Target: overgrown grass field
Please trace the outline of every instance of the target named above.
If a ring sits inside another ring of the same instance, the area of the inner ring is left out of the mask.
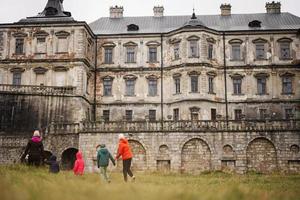
[[[128,200],[185,200],[208,199],[234,199],[238,200],[247,199],[279,200],[290,199],[300,199],[300,175],[281,175],[277,174],[271,175],[265,175],[253,174],[241,175],[227,174],[219,172],[196,175],[169,174],[147,173],[137,173],[135,182],[124,183],[120,172],[111,174],[112,182],[109,184],[102,181],[99,174],[86,174],[81,177],[76,177],[70,172],[64,171],[58,174],[49,174],[47,168],[39,168],[39,169],[16,165],[14,166],[0,167],[0,200],[28,200],[26,199],[34,200],[48,199],[59,200],[74,200],[78,199],[87,200],[96,200],[100,199],[107,200],[121,199]]]

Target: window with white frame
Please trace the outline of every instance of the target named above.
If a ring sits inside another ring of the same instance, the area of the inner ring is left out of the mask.
[[[148,80],[148,95],[151,96],[156,96],[157,94],[157,78],[155,77],[149,77]]]
[[[176,44],[175,42],[173,49],[174,47],[174,59],[176,60],[180,58],[180,44],[178,41]]]
[[[124,77],[125,81],[125,95],[128,96],[134,96],[135,94],[135,88],[136,78],[135,76],[129,75],[130,76],[126,76]]]
[[[105,47],[104,50],[104,63],[107,64],[112,64],[113,62],[113,48],[111,47]]]
[[[103,78],[103,95],[106,96],[112,96],[112,90],[113,78],[111,77],[107,77]]]
[[[126,62],[129,63],[135,63],[136,61],[135,62],[136,47],[130,46],[131,47],[126,47]]]
[[[279,43],[280,53],[279,51],[280,55],[279,56],[281,60],[290,59],[292,58],[291,51],[291,45],[293,40],[289,38],[280,38],[282,39],[278,39],[277,42]]]
[[[198,40],[190,40],[189,43],[189,57],[193,58],[198,57],[199,57],[199,53]]]

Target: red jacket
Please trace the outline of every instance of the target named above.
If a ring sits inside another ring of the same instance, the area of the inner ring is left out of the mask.
[[[84,162],[82,158],[82,153],[78,151],[76,155],[76,159],[73,170],[75,175],[83,175],[84,171]]]
[[[119,142],[117,157],[116,156],[117,160],[120,156],[122,156],[122,160],[126,160],[132,158],[133,156],[132,151],[131,153],[131,149],[127,140],[125,139],[120,139]]]

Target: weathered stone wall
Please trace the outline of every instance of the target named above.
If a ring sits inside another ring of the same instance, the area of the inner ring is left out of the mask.
[[[90,114],[91,113],[86,112],[89,110],[90,104],[83,99],[78,97],[66,96],[45,96],[9,94],[2,93],[0,97],[0,131],[7,133],[9,132],[14,134],[18,134],[20,130],[26,131],[31,133],[35,128],[44,129],[49,125],[51,121],[62,121],[77,122],[83,119],[88,119]]]
[[[19,163],[22,155],[23,154],[27,144],[29,137],[24,136],[4,135],[0,135],[0,158],[1,156],[0,163],[1,165],[6,164],[10,164]]]
[[[131,133],[127,134],[134,153],[133,164],[134,170],[145,170],[156,171],[154,170],[194,173],[210,170],[231,170],[240,173],[244,173],[248,171],[258,171],[264,173],[268,173],[273,171],[294,172],[299,172],[300,156],[299,152],[300,136],[298,132],[201,132],[197,133],[189,132],[184,133],[182,132],[159,132],[155,133]],[[116,154],[118,142],[118,133],[81,133],[79,136],[79,148],[83,153],[87,171],[97,171],[95,160],[96,154],[96,149],[98,145],[104,143],[112,154]]]

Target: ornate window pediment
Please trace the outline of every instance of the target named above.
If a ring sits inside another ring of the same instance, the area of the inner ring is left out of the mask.
[[[187,39],[188,41],[195,40],[197,41],[201,38],[199,36],[193,35],[191,37],[190,35]]]
[[[179,73],[175,73],[174,75],[173,73],[173,78],[178,78],[182,76],[183,75]]]
[[[23,32],[16,32],[12,34],[14,37],[19,38],[23,38],[28,36],[28,34]]]
[[[208,76],[212,77],[216,77],[217,75],[218,74],[214,71],[210,71],[206,73]]]
[[[21,73],[25,71],[25,69],[20,67],[15,67],[9,70],[12,72],[15,73]]]
[[[285,37],[278,39],[277,42],[290,42],[294,41],[290,38]]]
[[[254,77],[259,78],[265,77],[266,78],[270,76],[268,73],[264,72],[260,72],[255,74],[254,73]]]
[[[245,76],[238,73],[233,73],[235,74],[231,74],[230,77],[233,79],[241,79]]]
[[[133,75],[128,75],[124,76],[124,79],[127,80],[136,80],[137,78],[137,76]]]
[[[211,37],[206,39],[207,41],[207,42],[215,44],[216,42],[217,41],[213,38]]]
[[[189,110],[190,108],[190,112],[195,113],[199,112],[200,110],[200,108],[198,107],[190,107]]]
[[[50,34],[45,31],[38,31],[33,34],[34,37],[46,37]]]
[[[43,67],[37,67],[32,70],[37,74],[44,74],[49,70]]]
[[[53,68],[53,70],[58,72],[59,71],[66,71],[70,70],[66,67],[62,66],[57,66]]]
[[[171,44],[175,44],[181,42],[181,39],[179,38],[171,38],[173,39],[169,39],[169,43]]]
[[[281,77],[290,77],[295,76],[295,74],[290,72],[283,72],[278,75]]]
[[[116,44],[112,42],[105,42],[107,43],[103,43],[102,46],[102,47],[106,48],[104,47],[111,47],[112,48],[116,46]]]
[[[56,32],[55,35],[58,37],[65,38],[69,36],[71,34],[69,32],[63,31],[58,31],[60,32]]]
[[[189,74],[187,75],[192,76],[199,76],[201,73],[202,72],[192,71],[187,73]]]
[[[267,43],[268,41],[262,38],[258,38],[251,41],[254,43]]]
[[[231,44],[241,44],[244,42],[240,39],[231,39],[231,41],[230,39],[228,43]]]
[[[146,76],[146,79],[151,80],[155,80],[159,79],[159,77],[153,74]]]
[[[138,46],[138,44],[134,42],[130,41],[126,43],[122,46],[129,47]]]
[[[148,46],[154,46],[155,47],[160,46],[160,43],[156,41],[150,41],[145,44]]]
[[[103,77],[102,76],[102,80],[113,80],[115,78],[113,77],[108,75]]]

